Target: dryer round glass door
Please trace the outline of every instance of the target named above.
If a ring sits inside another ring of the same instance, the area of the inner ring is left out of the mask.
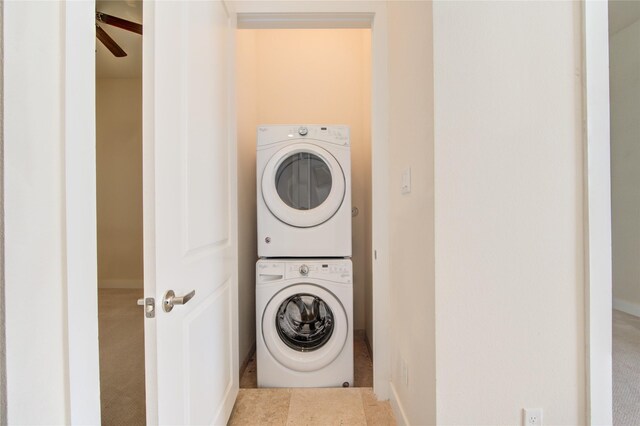
[[[281,162],[276,172],[275,181],[276,190],[281,200],[290,207],[299,210],[308,210],[316,208],[326,201],[332,187],[332,181],[331,172],[327,164],[317,155],[307,152],[300,152],[289,156]]]
[[[299,143],[290,145],[276,152],[266,164],[262,178],[262,192],[265,203],[271,212],[280,220],[290,225],[298,227],[312,227],[323,223],[332,217],[342,205],[345,193],[345,179],[343,171],[336,159],[326,150],[318,146],[307,143]]]
[[[348,328],[346,311],[336,296],[326,289],[318,285],[307,283],[301,283],[284,288],[274,295],[264,310],[261,324],[263,338],[270,354],[280,363],[289,369],[297,371],[314,371],[322,368],[334,361],[344,348],[348,333]]]

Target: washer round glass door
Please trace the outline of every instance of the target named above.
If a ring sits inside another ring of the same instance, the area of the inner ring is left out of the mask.
[[[298,143],[287,146],[275,153],[266,164],[262,178],[262,193],[266,204],[271,212],[280,220],[290,225],[298,227],[312,227],[323,223],[332,217],[340,207],[343,201],[345,193],[345,179],[342,169],[336,159],[326,150],[318,146],[307,143]]]
[[[337,297],[326,289],[318,285],[307,283],[301,283],[284,288],[274,295],[265,308],[262,319],[262,333],[266,346],[273,357],[284,366],[294,371],[314,371],[329,365],[342,351],[346,342],[348,326],[346,312]]]

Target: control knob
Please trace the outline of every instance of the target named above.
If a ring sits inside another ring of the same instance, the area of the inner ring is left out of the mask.
[[[309,271],[309,267],[308,266],[303,264],[303,265],[300,266],[299,271],[301,275],[308,275]]]
[[[304,136],[306,136],[308,133],[308,128],[306,127],[300,127],[298,130],[299,135]]]

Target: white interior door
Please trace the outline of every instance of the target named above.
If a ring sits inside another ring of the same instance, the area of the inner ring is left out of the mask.
[[[236,206],[236,165],[234,135],[230,121],[231,58],[235,21],[230,18],[221,0],[188,2],[174,1],[144,2],[143,75],[144,157],[144,229],[145,297],[156,297],[155,319],[145,319],[147,418],[148,424],[225,424],[231,411],[238,389]],[[162,299],[170,289],[179,297],[195,291],[194,297],[185,304],[175,306],[171,312],[164,312]]]

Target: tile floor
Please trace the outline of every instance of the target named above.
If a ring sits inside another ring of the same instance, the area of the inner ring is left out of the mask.
[[[241,425],[288,425],[324,426],[339,425],[396,425],[389,403],[385,401],[378,401],[370,388],[278,388],[276,389],[240,389],[229,423],[230,426]]]
[[[396,425],[389,402],[385,401],[378,401],[372,390],[373,380],[373,364],[365,340],[364,333],[356,331],[354,342],[354,388],[265,388],[257,389],[257,374],[255,354],[250,358],[240,380],[240,390],[228,425],[305,425],[309,426],[342,425]]]

